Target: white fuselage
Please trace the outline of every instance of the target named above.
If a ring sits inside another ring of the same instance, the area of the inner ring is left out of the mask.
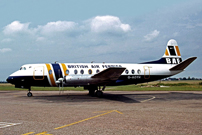
[[[134,84],[152,81],[157,80],[171,76],[176,74],[182,71],[170,71],[169,69],[176,65],[168,64],[134,64],[114,63],[56,63],[52,64],[27,64],[22,66],[21,69],[10,75],[7,81],[14,84],[18,87],[25,86],[23,87],[30,86],[58,86],[57,82],[60,78],[64,78],[65,80],[64,86],[73,86],[102,85],[117,85]],[[100,72],[109,68],[112,67],[122,68],[120,67],[126,68],[121,75],[116,81],[106,84],[101,80],[92,78],[91,77]]]

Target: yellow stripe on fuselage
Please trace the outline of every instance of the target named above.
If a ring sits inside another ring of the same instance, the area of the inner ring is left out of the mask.
[[[56,84],[54,80],[53,71],[51,68],[50,64],[46,64],[46,65],[48,72],[48,73],[52,86],[56,86]],[[50,75],[49,72],[51,69],[52,71],[52,73]]]
[[[67,76],[68,74],[66,72],[67,68],[65,64],[63,63],[61,63],[63,70],[64,75]]]

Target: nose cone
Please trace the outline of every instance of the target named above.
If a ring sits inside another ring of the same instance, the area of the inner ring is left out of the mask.
[[[10,76],[5,80],[9,83],[12,83],[13,81],[13,77],[10,77]]]

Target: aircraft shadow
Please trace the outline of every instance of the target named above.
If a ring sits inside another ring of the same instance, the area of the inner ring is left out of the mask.
[[[90,102],[109,101],[114,101],[126,103],[141,103],[141,101],[149,100],[150,99],[154,98],[152,101],[160,102],[161,101],[183,100],[201,100],[202,98],[202,94],[189,93],[175,92],[170,92],[168,93],[155,93],[147,94],[149,93],[141,94],[120,94],[104,93],[102,98],[94,97],[89,96],[87,93],[74,93],[68,94],[70,93],[65,93],[61,95],[57,94],[59,95],[53,94],[55,95],[47,95],[43,94],[33,96],[34,99],[47,100],[47,101],[58,102]]]
[[[70,94],[64,93],[66,94],[58,95],[60,94],[56,95],[37,95],[32,97],[35,99],[40,99],[49,101],[58,102],[90,102],[107,101],[115,101],[127,103],[140,103],[139,101],[134,98],[130,98],[133,97],[135,97],[135,94],[127,95],[121,94],[123,95],[117,94],[113,94],[105,93],[104,92],[103,97],[99,98],[94,96],[94,97],[91,96],[86,93],[81,93],[83,94],[78,93],[76,94],[72,93]]]

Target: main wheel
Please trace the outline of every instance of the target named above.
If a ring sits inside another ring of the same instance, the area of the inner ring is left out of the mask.
[[[96,96],[98,97],[102,97],[103,96],[103,92],[99,90],[97,91],[96,92]]]
[[[28,92],[27,95],[28,97],[32,97],[33,96],[31,92]]]

